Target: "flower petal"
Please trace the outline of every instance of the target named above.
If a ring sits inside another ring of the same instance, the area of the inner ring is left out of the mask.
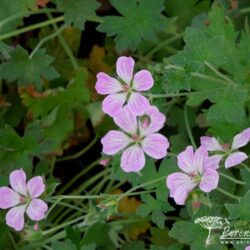
[[[150,156],[155,159],[159,159],[164,158],[167,154],[167,150],[169,146],[169,143],[167,138],[162,135],[158,133],[150,135],[148,135],[142,142],[142,149]]]
[[[138,146],[136,145],[132,145],[134,146],[131,146],[124,151],[121,158],[121,168],[126,172],[138,172],[144,167],[145,163],[145,158],[143,150]]]
[[[126,100],[126,94],[122,93],[119,93],[115,94],[111,94],[109,95],[103,100],[102,104],[102,108],[103,112],[109,114],[107,115],[113,116],[117,114],[121,111],[124,104]]]
[[[24,225],[24,215],[26,208],[27,205],[21,205],[23,206],[19,206],[11,208],[6,215],[6,224],[11,227],[15,229],[17,231],[21,231],[23,229]]]
[[[10,175],[10,184],[12,188],[13,189],[18,193],[23,195],[26,196],[27,196],[26,178],[26,175],[24,171],[22,170],[14,170]]]
[[[45,185],[43,181],[43,178],[39,176],[37,176],[33,178],[28,181],[27,185],[27,189],[29,194],[31,198],[36,198],[40,196],[45,190]]]
[[[189,174],[190,173],[194,171],[197,172],[197,169],[194,163],[194,154],[193,147],[191,146],[187,146],[186,149],[177,156],[177,160],[179,168],[183,170],[185,172]]]
[[[39,199],[33,199],[29,205],[26,212],[27,212],[27,215],[34,221],[39,221],[45,218],[45,213],[47,212],[48,208],[47,204],[43,201]]]
[[[135,62],[134,62],[133,58],[129,57],[128,57],[123,56],[119,57],[116,63],[116,71],[118,75],[125,83],[130,84],[131,81],[133,76],[133,71]]]
[[[146,110],[144,115],[145,115],[149,116],[150,120],[148,127],[143,127],[140,123],[139,129],[140,127],[140,134],[142,135],[146,135],[154,133],[158,131],[163,127],[166,120],[166,116],[159,111],[157,107],[153,106],[151,106]]]
[[[186,199],[188,195],[193,189],[197,184],[198,183],[193,182],[189,176],[183,173],[173,173],[168,176],[166,182],[167,186],[170,190],[170,197],[174,198],[176,204],[180,205],[184,205]]]
[[[135,134],[137,131],[137,121],[136,116],[132,113],[128,107],[129,106],[125,106],[114,118],[114,122],[124,131],[130,134]]]
[[[153,87],[154,82],[153,78],[151,74],[148,70],[142,70],[138,72],[137,72],[134,77],[133,82],[133,88],[138,91],[144,91],[148,90]]]
[[[217,171],[211,168],[206,168],[201,179],[201,181],[199,185],[200,189],[205,192],[210,192],[212,190],[216,189],[218,185],[219,179],[219,175]]]
[[[200,139],[201,146],[205,147],[207,151],[224,151],[223,148],[216,138],[207,136],[202,136]]]
[[[0,190],[0,208],[2,209],[6,209],[15,206],[20,203],[21,199],[21,196],[17,193],[8,187],[1,187]]]
[[[123,91],[123,89],[122,85],[119,81],[114,78],[113,78],[102,72],[97,74],[97,80],[95,88],[97,92],[97,93],[105,95],[106,94],[111,94],[116,93],[122,91]]]
[[[229,168],[237,165],[241,163],[248,158],[247,154],[246,154],[242,152],[234,152],[236,153],[232,153],[226,158],[225,163],[225,168]]]
[[[250,128],[248,128],[244,130],[240,133],[234,136],[231,149],[234,150],[244,146],[249,143],[250,139]]]
[[[128,106],[133,114],[138,115],[143,115],[145,112],[150,106],[150,104],[147,98],[146,98],[142,95],[138,93],[134,92],[132,92],[128,100]]]
[[[103,146],[103,153],[107,154],[108,155],[113,155],[117,153],[121,150],[128,146],[132,141],[127,135],[122,132],[113,130],[110,130],[101,140],[101,142]]]
[[[204,168],[208,168],[217,169],[219,168],[219,164],[222,159],[225,156],[221,154],[217,154],[219,155],[214,155],[210,156],[205,160],[204,164]]]

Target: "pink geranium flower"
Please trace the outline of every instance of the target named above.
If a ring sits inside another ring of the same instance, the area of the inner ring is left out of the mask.
[[[146,70],[142,70],[133,75],[134,66],[135,62],[131,57],[125,57],[123,56],[118,58],[116,65],[116,71],[119,78],[118,80],[102,72],[97,74],[97,80],[95,88],[98,93],[104,95],[109,95],[103,100],[102,107],[103,111],[111,116],[113,116],[119,113],[126,102],[130,109],[135,115],[139,115],[143,114],[145,110],[149,108],[150,105],[148,99],[141,95],[140,92],[148,90],[153,86],[154,82],[150,72]]]
[[[209,192],[214,189],[218,186],[219,176],[216,170],[215,170],[218,166],[218,162],[212,158],[208,156],[208,152],[202,147],[198,148],[194,153],[193,146],[188,146],[185,151],[182,152],[177,156],[179,168],[185,172],[174,173],[169,175],[166,182],[167,186],[170,190],[170,197],[174,198],[176,204],[180,205],[184,205],[186,199],[189,193],[198,185],[201,190],[205,192]]]
[[[225,168],[229,168],[237,165],[241,163],[248,158],[247,154],[238,150],[240,148],[244,146],[249,143],[250,139],[250,128],[247,128],[240,133],[234,136],[233,141],[231,146],[228,144],[220,144],[219,142],[216,138],[212,137],[204,136],[200,138],[201,145],[206,148],[208,152],[214,152],[213,157],[217,158],[220,162],[225,156]]]
[[[26,183],[26,173],[22,170],[14,170],[10,175],[10,184],[11,188],[7,187],[0,187],[0,209],[6,209],[11,208],[6,215],[6,224],[18,231],[22,230],[24,226],[24,217],[25,211],[29,218],[34,221],[39,221],[43,219],[48,208],[46,203],[40,199],[36,199],[44,192],[45,188],[42,177],[38,176],[31,179]]]
[[[102,139],[101,141],[103,145],[103,152],[107,155],[114,155],[119,152],[123,151],[121,159],[121,168],[126,172],[138,172],[144,167],[145,163],[145,153],[155,159],[160,159],[166,156],[169,145],[167,138],[160,134],[155,132],[160,130],[163,126],[165,121],[165,116],[155,107],[149,107],[146,111],[142,116],[135,116],[128,107],[124,107],[122,111],[117,115],[114,118],[115,123],[123,130],[121,131],[117,131],[113,130],[108,132]]]

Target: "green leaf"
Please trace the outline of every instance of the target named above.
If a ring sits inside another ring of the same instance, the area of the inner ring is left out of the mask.
[[[185,90],[190,91],[190,82],[191,78],[189,74],[188,74],[183,70],[177,70],[169,69],[171,70],[166,70],[168,71],[164,73],[166,77],[166,82],[167,80],[166,86],[164,86],[164,90],[165,89],[167,93],[175,92],[179,92],[181,90]]]
[[[116,47],[118,51],[123,51],[129,48],[131,51],[135,51],[143,40],[151,40],[156,38],[156,33],[164,29],[164,21],[163,17],[161,13],[164,9],[163,0],[139,0],[141,1],[133,0],[111,0],[112,5],[122,16],[110,16],[104,17],[104,22],[99,25],[97,29],[102,32],[106,32],[108,36],[115,36]]]
[[[173,210],[173,208],[165,201],[155,199],[149,194],[144,194],[146,195],[141,195],[141,198],[144,203],[139,206],[136,213],[141,216],[144,217],[148,216],[151,212],[152,221],[157,224],[157,226],[163,229],[165,225],[165,217],[164,212],[168,212]]]
[[[85,84],[87,79],[87,75],[86,71],[79,71],[74,80],[65,88],[59,88],[47,91],[45,91],[40,97],[32,96],[26,92],[21,93],[24,105],[29,108],[29,111],[33,118],[34,119],[41,119],[43,125],[46,125],[45,130],[46,137],[54,141],[55,150],[61,149],[62,144],[69,136],[73,132],[75,125],[74,116],[76,111],[80,112],[84,114],[86,104],[90,98],[90,94]]]
[[[46,54],[46,52],[43,48],[37,51],[32,58],[29,58],[29,54],[25,49],[18,45],[15,50],[10,53],[11,57],[10,60],[0,65],[0,77],[10,82],[17,81],[19,86],[24,85],[34,84],[38,90],[41,90],[43,86],[43,78],[48,80],[52,80],[60,76],[55,70],[50,66],[54,59]]]
[[[95,11],[100,5],[97,1],[79,0],[74,0],[70,1],[66,0],[57,0],[56,2],[60,10],[65,11],[65,23],[69,25],[72,23],[73,25],[83,31],[85,23],[88,19],[89,16],[96,16]]]
[[[77,250],[76,246],[70,241],[72,240],[67,239],[63,242],[56,241],[52,243],[52,249],[55,250]]]
[[[3,20],[19,13],[26,12],[35,7],[36,7],[36,0],[21,0],[23,1],[17,0],[1,0],[0,7],[0,34],[3,34],[11,31],[15,29],[17,25],[23,24],[22,23],[21,17],[16,19],[14,19],[9,22],[4,23]]]
[[[250,197],[250,191],[249,191],[240,199],[239,204],[228,204],[230,203],[225,204],[226,209],[229,211],[230,217],[228,218],[240,218],[241,221],[245,220],[248,221],[250,220],[250,205],[249,201]]]
[[[233,87],[229,86],[223,91],[217,92],[214,96],[210,96],[210,102],[211,100],[215,104],[209,108],[207,116],[209,121],[212,123],[215,122],[225,122],[237,124],[241,124],[245,121],[246,117],[244,105],[247,96],[247,92],[239,87]]]
[[[145,249],[145,243],[142,241],[132,241],[134,242],[124,244],[121,249],[122,250],[134,250]]]

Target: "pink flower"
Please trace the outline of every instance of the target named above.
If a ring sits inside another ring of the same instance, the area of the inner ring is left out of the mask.
[[[155,107],[149,107],[143,115],[139,117],[133,114],[130,109],[126,105],[119,114],[114,117],[115,123],[124,131],[117,131],[113,130],[108,132],[102,139],[101,141],[103,145],[103,152],[107,155],[114,155],[121,151],[123,151],[121,159],[121,168],[126,172],[138,172],[144,167],[145,163],[145,153],[155,159],[160,159],[166,156],[169,145],[167,138],[160,134],[155,132],[160,130],[163,126],[165,122],[165,116]]]
[[[45,188],[42,177],[38,176],[31,179],[26,183],[26,173],[22,170],[14,170],[10,175],[10,184],[12,188],[6,187],[0,187],[0,209],[6,209],[11,208],[6,215],[6,224],[18,231],[22,230],[24,226],[24,213],[26,212],[29,218],[34,221],[39,221],[43,219],[48,208],[46,203],[40,199],[36,199],[44,192]]]
[[[205,192],[209,192],[214,189],[218,186],[219,176],[216,170],[215,170],[218,166],[218,162],[212,158],[208,156],[208,152],[202,147],[198,148],[194,153],[193,146],[188,146],[185,151],[182,152],[177,156],[179,168],[185,172],[174,173],[169,175],[166,182],[167,186],[170,190],[170,197],[174,198],[175,202],[180,205],[184,205],[186,199],[189,193],[198,185],[201,190]]]
[[[247,154],[238,150],[240,148],[246,145],[250,140],[250,128],[247,128],[240,133],[234,136],[233,141],[231,146],[228,144],[220,144],[216,138],[212,137],[204,136],[200,138],[201,145],[207,149],[207,151],[214,152],[215,154],[211,157],[217,158],[219,162],[220,161],[225,157],[225,168],[229,168],[237,165],[241,163],[248,158]]]
[[[250,250],[250,245],[248,246],[246,246],[245,250]]]
[[[116,63],[116,70],[119,80],[109,76],[105,73],[101,72],[97,74],[97,80],[95,88],[98,93],[104,95],[109,95],[103,100],[102,107],[103,111],[111,116],[113,116],[119,113],[126,102],[132,112],[136,115],[140,115],[144,113],[146,109],[148,109],[150,105],[148,99],[139,93],[139,92],[149,90],[153,86],[154,82],[150,72],[146,70],[142,70],[133,75],[134,66],[135,62],[131,57],[123,57],[119,57]]]

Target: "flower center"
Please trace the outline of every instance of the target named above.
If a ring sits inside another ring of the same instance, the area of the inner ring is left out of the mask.
[[[135,134],[136,135],[132,135],[132,139],[137,143],[141,142],[141,138],[142,139],[139,135]]]
[[[230,146],[230,144],[226,143],[222,144],[221,143],[222,148],[226,151],[229,150]]]
[[[196,182],[200,182],[201,178],[200,176],[195,173],[195,171],[193,171],[188,174],[188,175],[191,179],[192,181]]]
[[[127,84],[124,84],[123,87],[123,92],[129,92],[130,88]]]

